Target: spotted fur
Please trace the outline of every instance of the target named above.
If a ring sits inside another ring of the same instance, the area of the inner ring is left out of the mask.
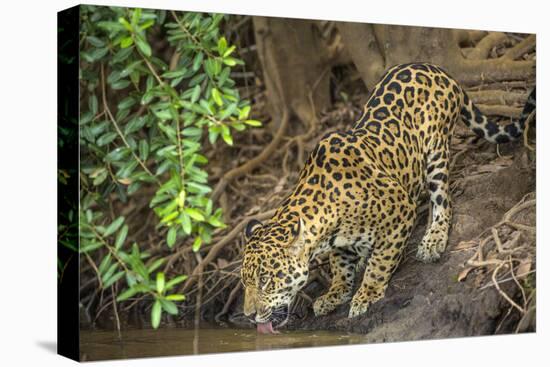
[[[322,315],[351,300],[349,318],[363,314],[370,305],[383,297],[391,276],[399,263],[416,218],[417,201],[422,191],[428,188],[432,209],[432,220],[417,250],[417,258],[428,263],[439,259],[446,247],[451,220],[451,206],[449,190],[449,166],[450,142],[456,122],[460,118],[478,135],[494,143],[504,143],[522,136],[526,118],[535,107],[535,89],[530,95],[520,119],[503,126],[491,121],[479,111],[456,81],[438,66],[426,63],[414,63],[392,67],[375,87],[366,105],[362,116],[349,131],[330,133],[315,146],[302,170],[296,187],[267,223],[252,222],[248,224],[241,276],[245,289],[244,313],[259,323],[279,320],[308,278],[310,260],[317,255],[328,252],[333,281],[327,292],[316,300],[313,307],[316,315]],[[356,265],[360,259],[365,259],[367,264],[360,286],[353,293]]]

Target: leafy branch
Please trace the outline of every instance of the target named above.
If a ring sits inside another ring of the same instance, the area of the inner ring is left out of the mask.
[[[249,127],[262,126],[259,121],[249,119],[250,103],[242,99],[231,77],[231,69],[243,63],[232,55],[235,50],[219,32],[223,16],[216,14],[181,13],[153,10],[90,6],[81,7],[80,66],[81,99],[80,134],[81,168],[80,253],[85,255],[98,278],[98,286],[103,289],[113,286],[112,290],[118,293],[118,284],[125,279],[126,289],[117,294],[117,301],[122,302],[138,294],[153,299],[151,322],[154,327],[159,326],[162,313],[177,314],[176,301],[184,301],[184,295],[172,292],[173,287],[186,279],[185,275],[175,275],[172,279],[157,270],[175,247],[187,244],[195,251],[211,240],[213,230],[225,227],[221,209],[214,206],[205,166],[209,161],[202,153],[205,143],[218,144],[220,136],[225,144],[233,145],[233,134]],[[117,209],[134,199],[147,197],[149,209],[156,213],[156,230],[165,237],[167,255],[157,255],[153,261],[143,244],[139,245],[127,219],[116,214]],[[157,45],[149,42],[159,31],[167,34],[168,52],[159,52]],[[154,194],[144,194],[144,188],[154,188]]]

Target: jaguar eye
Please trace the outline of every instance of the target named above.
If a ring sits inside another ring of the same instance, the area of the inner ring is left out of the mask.
[[[270,277],[266,276],[261,276],[259,280],[259,284],[260,288],[264,289],[267,286],[270,281]]]

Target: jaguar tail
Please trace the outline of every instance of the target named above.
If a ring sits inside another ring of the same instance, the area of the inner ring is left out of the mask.
[[[500,125],[488,119],[473,103],[464,91],[464,103],[461,112],[462,121],[477,135],[492,143],[504,143],[516,140],[521,136],[525,128],[525,124],[527,119],[531,113],[536,107],[536,88],[533,88],[527,99],[519,119],[511,122],[505,125]]]

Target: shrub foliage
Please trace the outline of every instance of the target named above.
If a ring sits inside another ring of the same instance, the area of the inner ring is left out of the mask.
[[[205,166],[209,160],[201,153],[205,144],[233,144],[233,134],[252,126],[259,126],[260,122],[249,119],[250,103],[241,99],[231,75],[232,68],[243,63],[235,56],[235,50],[220,33],[220,25],[224,20],[223,15],[105,7],[82,6],[80,38],[80,181],[80,253],[93,263],[100,286],[105,289],[125,280],[126,286],[117,296],[118,302],[147,294],[153,301],[151,319],[153,327],[158,327],[162,312],[178,314],[176,302],[183,300],[185,295],[172,292],[187,276],[180,275],[168,280],[160,269],[165,261],[164,257],[151,257],[145,245],[134,242],[126,218],[115,214],[113,208],[123,205],[146,189],[155,191],[148,205],[158,218],[157,230],[164,235],[166,247],[172,249],[183,242],[191,243],[195,252],[203,244],[210,242],[212,230],[224,227],[221,209],[216,207],[209,197],[211,191]]]

